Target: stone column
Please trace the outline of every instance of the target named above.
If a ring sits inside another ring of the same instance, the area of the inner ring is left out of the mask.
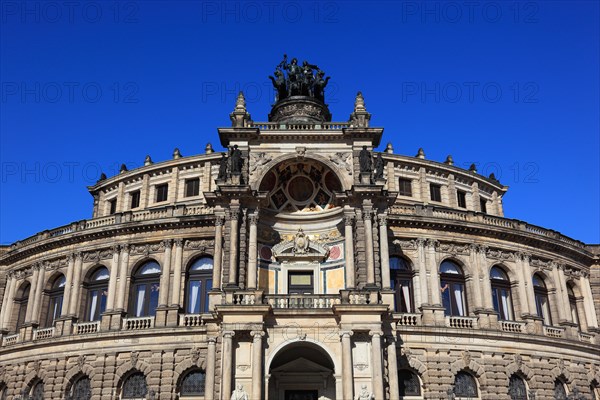
[[[65,316],[69,314],[70,299],[71,295],[74,267],[74,255],[70,253],[67,257],[68,262],[67,271],[66,281],[64,289],[63,300],[61,311],[61,316]]]
[[[589,280],[589,276],[583,274],[580,280],[581,291],[583,298],[583,302],[585,313],[586,320],[588,328],[598,328],[598,319],[594,310],[593,297]]]
[[[522,260],[523,255],[520,253],[515,254],[515,266],[517,275],[519,282],[518,281],[519,304],[521,313],[521,317],[530,315],[532,313],[529,302],[528,296],[526,276],[525,269]]]
[[[263,367],[263,362],[262,358],[263,354],[263,348],[262,337],[266,334],[262,331],[252,331],[251,334],[253,338],[252,351],[252,392],[251,399],[262,399]]]
[[[439,272],[436,257],[436,248],[438,244],[437,240],[427,239],[425,246],[426,259],[426,263],[430,272],[431,297],[430,302],[433,305],[441,306],[440,282],[439,277]]]
[[[208,345],[207,358],[206,369],[205,392],[205,400],[214,400],[215,382],[216,353],[216,338],[208,338],[207,341]]]
[[[39,268],[39,272],[37,278],[38,278],[35,295],[33,311],[32,312],[32,322],[35,322],[39,324],[40,314],[42,299],[44,282],[45,274],[45,267],[40,262]]]
[[[37,289],[37,285],[39,272],[40,268],[36,263],[32,268],[33,272],[31,280],[31,284],[29,294],[27,306],[26,310],[25,323],[30,323],[32,319],[33,310],[35,301],[35,296]]]
[[[383,376],[382,349],[381,344],[381,340],[382,332],[378,331],[372,331],[368,333],[372,336],[372,358],[373,370],[372,374],[373,380],[373,392],[376,399],[384,399]]]
[[[257,235],[258,211],[256,211],[249,216],[250,223],[249,236],[248,268],[248,275],[247,279],[248,285],[247,284],[248,289],[257,289],[257,264],[258,258]]]
[[[365,233],[365,255],[366,259],[367,281],[367,287],[375,287],[375,274],[374,255],[373,242],[372,219],[372,211],[370,207],[363,210],[363,217]]]
[[[115,310],[114,309],[116,294],[116,288],[118,272],[119,267],[120,247],[118,246],[113,246],[112,248],[113,254],[109,278],[108,292],[107,297],[106,310],[109,311]]]
[[[343,396],[344,399],[353,399],[353,371],[352,358],[351,337],[354,333],[351,331],[342,331],[340,333],[342,345],[342,374]]]
[[[416,264],[418,273],[421,301],[420,306],[430,306],[429,300],[426,264],[425,250],[425,246],[426,240],[419,237],[416,241],[417,245],[418,259]]]
[[[398,374],[397,363],[396,342],[395,337],[391,335],[387,337],[388,341],[387,343],[388,363],[388,377],[390,396],[390,400],[399,400],[399,391]]]
[[[561,276],[560,278],[561,273],[559,269],[557,264],[553,263],[552,270],[553,277],[555,288],[555,296],[556,308],[558,312],[558,322],[570,321],[571,318],[565,312],[565,297],[567,306],[568,304],[568,297],[564,295],[566,290],[566,286],[563,291]]]
[[[215,242],[213,264],[213,289],[221,289],[222,263],[222,257],[223,235],[223,224],[224,220],[223,216],[216,216],[215,221]]]
[[[223,359],[222,364],[223,368],[222,373],[222,385],[221,398],[224,399],[228,398],[231,394],[232,390],[232,379],[233,337],[235,335],[235,331],[223,331],[223,348],[222,355]]]
[[[81,281],[80,283],[83,263],[83,254],[79,251],[75,256],[74,273],[73,284],[70,301],[69,311],[69,315],[76,317],[78,314],[78,309],[77,309],[79,301],[80,291]]]
[[[345,271],[346,289],[354,288],[356,287],[355,280],[354,247],[353,228],[354,213],[346,209],[344,213],[345,231]]]
[[[528,301],[530,309],[530,313],[537,316],[537,309],[536,305],[535,296],[532,280],[534,271],[532,267],[529,262],[530,259],[528,255],[523,255],[522,262],[524,274],[525,283],[527,284],[527,291]]]
[[[170,284],[171,262],[172,246],[174,240],[168,239],[163,241],[165,248],[164,258],[163,263],[161,270],[160,285],[159,290],[159,307],[165,307],[169,305],[168,302],[169,288]]]
[[[479,246],[478,251],[479,264],[480,268],[482,283],[483,307],[487,310],[493,311],[494,309],[492,297],[491,284],[489,272],[490,270],[487,264],[487,256],[486,258],[487,247],[483,246]]]
[[[127,280],[127,275],[129,252],[130,250],[129,245],[123,245],[121,252],[121,256],[119,270],[119,279],[118,284],[117,295],[116,310],[123,311],[125,310],[125,296]]]
[[[171,294],[171,306],[176,307],[180,306],[181,281],[183,258],[183,239],[175,239],[175,257],[174,264],[173,285],[173,290]]]
[[[229,278],[228,285],[233,286],[238,286],[237,279],[237,272],[239,251],[238,247],[239,229],[239,212],[238,208],[232,208],[228,216],[230,220],[230,244],[229,255],[230,259],[229,272]]]
[[[387,215],[379,215],[379,238],[380,250],[381,270],[382,288],[387,289],[391,288],[390,275],[389,252],[388,245],[387,222]]]
[[[14,302],[14,293],[16,289],[17,281],[16,277],[12,274],[9,274],[5,291],[3,299],[2,307],[0,311],[0,331],[9,331],[9,324],[13,306]]]
[[[564,271],[564,265],[557,264],[555,269],[558,277],[558,283],[560,290],[560,300],[558,306],[563,308],[563,314],[566,321],[571,322],[577,322],[572,320],[572,316],[571,312],[569,299]]]
[[[479,246],[473,243],[470,247],[470,263],[472,268],[471,281],[472,283],[468,289],[468,290],[472,291],[473,295],[470,302],[471,307],[475,310],[479,312],[484,308],[483,304],[481,283],[485,286],[486,282],[480,283],[480,279],[479,272],[481,268],[479,254]],[[468,315],[468,310],[466,310],[466,315]]]

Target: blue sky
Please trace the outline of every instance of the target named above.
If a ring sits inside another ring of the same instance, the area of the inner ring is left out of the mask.
[[[345,121],[351,113],[356,92],[362,90],[374,126],[385,127],[382,146],[391,141],[397,154],[415,155],[422,146],[428,159],[442,161],[450,153],[459,167],[477,163],[481,174],[493,172],[510,188],[504,199],[506,216],[555,230],[588,243],[600,243],[599,8],[598,1],[483,2],[399,1],[395,2],[139,1],[24,2],[1,0],[0,9],[0,243],[7,244],[41,231],[91,217],[92,199],[85,187],[94,183],[101,170],[113,176],[122,162],[131,168],[141,165],[147,153],[156,161],[170,159],[175,146],[185,155],[202,153],[208,141],[221,150],[216,127],[228,125],[238,89],[245,90],[252,119],[265,122],[274,96],[267,77],[285,54],[317,64],[332,77],[326,95],[334,120]]]

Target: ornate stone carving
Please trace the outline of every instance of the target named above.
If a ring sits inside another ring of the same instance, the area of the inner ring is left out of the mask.
[[[294,239],[294,245],[293,252],[296,254],[306,254],[307,251],[309,247],[309,239],[304,233],[302,229],[299,229]]]
[[[164,252],[165,246],[165,242],[161,242],[157,243],[140,245],[132,245],[129,252],[133,255],[143,255],[148,256],[153,253],[157,253]]]
[[[271,156],[264,152],[252,153],[249,154],[250,158],[250,174],[254,174],[257,171],[263,170],[261,169],[272,160]]]
[[[195,347],[191,349],[190,354],[191,359],[193,364],[197,365],[201,355],[201,350],[197,347]]]
[[[132,351],[130,355],[130,361],[133,368],[136,368],[137,364],[139,360],[139,352],[135,351]]]
[[[77,364],[80,371],[83,370],[84,364],[85,366],[86,359],[84,355],[79,355],[77,358]]]
[[[492,259],[508,261],[512,261],[516,260],[517,256],[515,252],[507,251],[505,251],[501,249],[492,248],[488,248],[485,253],[486,257]]]
[[[461,255],[470,255],[472,249],[472,245],[447,242],[439,243],[438,249],[439,251],[450,254],[454,256]]]
[[[334,164],[340,169],[344,169],[348,174],[348,175],[352,175],[352,165],[351,161],[353,156],[349,153],[338,152],[331,156],[330,157],[330,161]]]
[[[213,245],[213,242],[208,240],[186,240],[185,243],[184,248],[189,249],[199,250],[203,252],[205,251]]]

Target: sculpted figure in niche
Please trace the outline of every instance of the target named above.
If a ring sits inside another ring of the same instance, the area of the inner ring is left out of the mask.
[[[374,175],[375,179],[383,179],[385,163],[380,153],[379,152],[375,161],[375,173]]]
[[[359,158],[360,172],[363,173],[368,173],[372,172],[372,162],[371,153],[368,151],[366,146],[363,146],[363,148],[360,152],[359,154]]]
[[[238,383],[235,390],[233,391],[231,396],[231,400],[249,400],[248,395],[243,389],[243,385]]]
[[[372,392],[367,391],[367,386],[368,385],[365,384],[361,385],[361,391],[355,396],[355,400],[371,400],[375,399],[375,397]]]
[[[222,154],[222,157],[219,163],[219,170],[217,179],[220,180],[226,180],[227,178],[228,159],[227,158],[225,154]]]
[[[230,151],[231,169],[232,174],[237,174],[241,173],[243,162],[241,151],[239,150],[238,145],[234,145],[231,149]]]

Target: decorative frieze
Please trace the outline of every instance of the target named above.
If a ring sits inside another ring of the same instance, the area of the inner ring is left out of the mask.
[[[165,248],[165,242],[159,242],[157,243],[148,244],[144,244],[136,245],[138,244],[131,245],[130,250],[130,255],[143,255],[148,256],[154,253],[160,253],[164,252]]]
[[[199,250],[203,252],[207,250],[208,249],[213,247],[213,241],[205,240],[186,240],[184,246],[185,249],[198,250]]]

